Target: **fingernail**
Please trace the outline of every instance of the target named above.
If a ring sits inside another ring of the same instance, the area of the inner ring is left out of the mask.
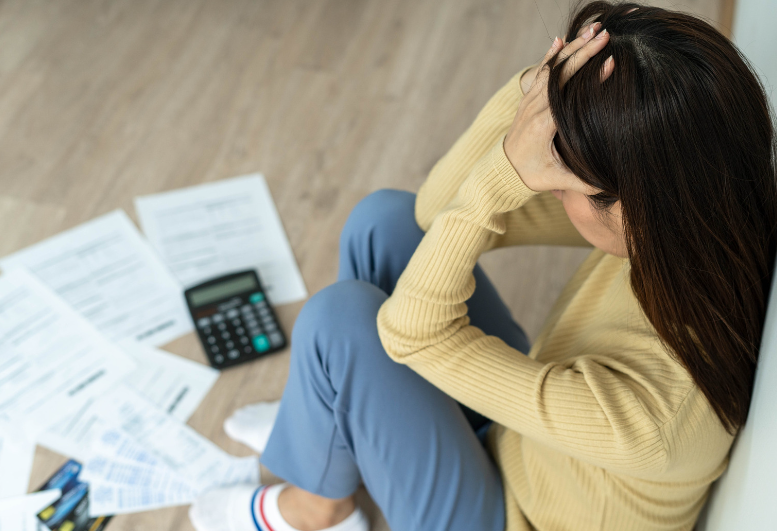
[[[553,43],[551,48],[553,49],[557,48],[560,42],[560,41],[557,35],[556,37],[554,37]]]
[[[605,63],[606,63],[608,67],[614,60],[612,55],[611,55],[606,59]]]
[[[592,23],[589,27],[589,29],[585,34],[586,41],[593,37],[598,30],[602,23],[596,22],[594,23]]]
[[[608,30],[604,29],[596,36],[596,39],[604,39],[607,33],[607,31]]]

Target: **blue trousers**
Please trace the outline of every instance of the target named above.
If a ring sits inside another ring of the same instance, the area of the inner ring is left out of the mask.
[[[414,221],[415,194],[384,189],[368,196],[354,208],[341,234],[338,282],[316,293],[303,307],[292,332],[290,373],[274,428],[261,462],[276,475],[305,490],[331,499],[352,495],[362,482],[382,511],[390,527],[398,531],[503,531],[505,524],[504,494],[500,473],[475,432],[488,426],[485,418],[465,408],[407,367],[390,360],[379,340],[376,323],[378,309],[391,292],[424,234]],[[526,353],[530,342],[479,266],[475,271],[477,289],[467,304],[472,324]]]

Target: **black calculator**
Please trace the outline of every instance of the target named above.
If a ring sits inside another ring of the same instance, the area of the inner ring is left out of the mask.
[[[256,271],[248,270],[225,275],[208,281],[185,290],[185,297],[199,336],[212,367],[220,369],[243,363],[285,348],[287,341],[274,312],[267,299]]]

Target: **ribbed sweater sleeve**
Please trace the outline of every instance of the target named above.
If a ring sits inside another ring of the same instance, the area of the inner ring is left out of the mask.
[[[504,85],[487,103],[470,126],[459,138],[448,152],[436,163],[418,192],[415,209],[416,221],[423,230],[428,231],[435,216],[453,200],[460,186],[470,174],[473,162],[481,158],[508,131],[523,96],[520,79],[531,66],[523,69]],[[487,248],[518,245],[541,245],[591,246],[574,228],[566,214],[562,204],[548,191],[530,198],[522,208],[505,213],[503,217],[505,231],[500,234],[493,234]]]
[[[534,360],[508,346],[497,337],[485,335],[481,330],[469,324],[466,302],[475,290],[473,269],[480,255],[506,230],[505,217],[538,195],[526,187],[506,157],[500,139],[477,161],[452,202],[437,215],[399,280],[394,292],[379,310],[378,329],[382,343],[391,358],[410,367],[453,398],[512,430],[592,464],[613,470],[638,470],[661,467],[666,457],[659,428],[645,412],[642,402],[617,373],[589,359],[572,367]]]

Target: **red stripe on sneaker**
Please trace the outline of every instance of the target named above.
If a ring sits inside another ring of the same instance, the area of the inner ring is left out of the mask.
[[[262,492],[260,497],[259,504],[259,510],[261,519],[263,523],[267,529],[267,531],[275,531],[269,523],[266,518],[264,511],[264,498],[267,491],[269,487],[265,487]]]

